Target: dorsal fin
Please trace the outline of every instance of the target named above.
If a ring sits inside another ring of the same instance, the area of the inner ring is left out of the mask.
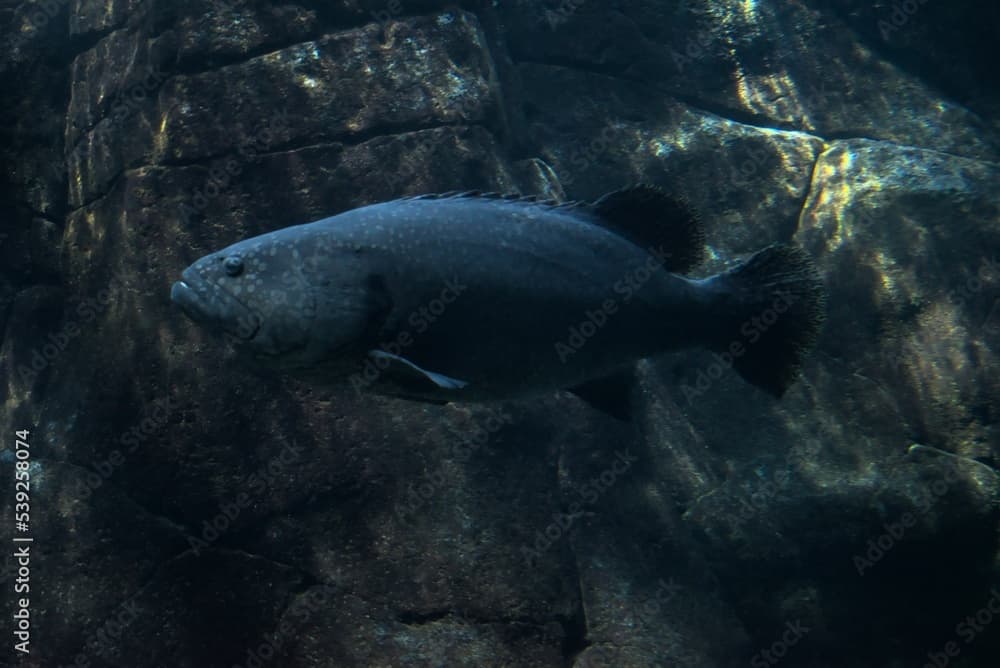
[[[536,195],[524,195],[516,193],[486,192],[476,190],[460,191],[456,190],[438,193],[428,193],[403,197],[400,200],[426,200],[459,199],[467,198],[500,200],[508,202],[542,205],[556,209],[564,209],[584,207],[589,208],[590,204],[586,202],[576,201],[559,202],[553,199]]]
[[[594,202],[591,207],[602,223],[629,238],[655,255],[663,258],[663,265],[666,270],[675,273],[685,273],[691,270],[703,260],[705,253],[705,241],[704,232],[697,216],[685,200],[669,196],[657,187],[645,184],[639,184],[606,194]]]
[[[490,193],[485,194],[477,190],[462,191],[458,190],[436,193],[427,193],[402,197],[401,200],[431,200],[470,197],[490,197]]]
[[[671,197],[655,186],[639,184],[606,194],[593,203],[576,200],[561,202],[539,196],[472,190],[422,194],[400,198],[411,200],[481,199],[540,206],[563,211],[577,209],[585,212],[584,219],[591,223],[600,225],[626,237],[660,259],[665,270],[676,273],[687,273],[702,261],[705,251],[704,234],[699,220],[685,200]]]

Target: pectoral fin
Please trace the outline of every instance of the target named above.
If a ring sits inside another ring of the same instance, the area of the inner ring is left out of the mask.
[[[385,379],[391,382],[404,392],[411,392],[416,395],[443,390],[462,390],[468,383],[442,374],[426,370],[412,362],[400,356],[380,350],[370,350],[368,355],[380,370]]]

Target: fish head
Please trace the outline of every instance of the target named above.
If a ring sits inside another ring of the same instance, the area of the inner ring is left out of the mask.
[[[279,355],[301,347],[310,317],[310,298],[307,290],[295,293],[287,289],[289,268],[264,245],[253,245],[241,242],[200,258],[184,270],[171,290],[171,299],[188,317],[211,332],[222,336],[239,350],[268,355]]]
[[[345,350],[358,335],[358,311],[347,294],[338,295],[335,288],[345,286],[345,280],[335,281],[318,271],[319,266],[336,265],[331,256],[334,249],[324,248],[319,251],[305,239],[278,232],[240,242],[201,258],[186,268],[171,290],[171,298],[192,320],[229,341],[238,352],[248,354],[267,365],[282,368],[313,365],[319,362],[329,362],[331,353]]]

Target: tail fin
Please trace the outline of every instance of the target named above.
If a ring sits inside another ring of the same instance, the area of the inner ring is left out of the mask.
[[[799,247],[776,243],[756,253],[739,266],[716,277],[713,281],[723,292],[727,312],[737,318],[712,347],[729,352],[733,357],[733,367],[745,380],[777,397],[781,396],[796,379],[803,359],[815,343],[825,316],[825,290],[818,271],[809,256]]]

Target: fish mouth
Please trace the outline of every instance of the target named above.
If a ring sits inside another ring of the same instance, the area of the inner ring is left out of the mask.
[[[237,342],[246,342],[252,340],[260,330],[261,322],[259,317],[233,296],[216,285],[201,278],[189,268],[182,273],[182,280],[173,283],[170,295],[171,299],[192,320],[213,329],[220,330],[223,334]]]

